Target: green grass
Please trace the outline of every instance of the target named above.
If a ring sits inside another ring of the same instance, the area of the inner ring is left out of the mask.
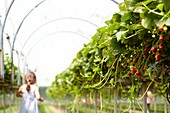
[[[53,113],[48,106],[49,105],[43,104],[39,104],[39,106],[38,106],[41,113]],[[12,106],[11,108],[8,106],[6,106],[5,109],[5,113],[12,113],[9,111],[14,111],[18,112],[19,111],[19,107],[21,106]],[[2,106],[0,108],[0,113],[4,113],[4,110]]]
[[[11,111],[19,111],[19,107],[18,106],[14,106],[10,107],[11,106],[6,106],[5,109],[5,113],[11,113]],[[1,105],[0,109],[0,113],[4,113],[4,109]]]
[[[49,105],[43,104],[39,104],[39,106],[38,106],[41,113],[53,113],[48,106]]]

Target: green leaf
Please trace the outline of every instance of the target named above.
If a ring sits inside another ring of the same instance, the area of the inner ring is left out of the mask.
[[[124,0],[124,4],[125,2],[126,7],[130,7],[133,0]]]
[[[146,9],[144,7],[140,6],[138,8],[137,6],[134,10],[135,13],[144,13],[143,9]]]
[[[124,35],[125,38],[125,36],[128,31],[128,30],[124,31],[120,31],[116,33],[117,42],[118,40],[119,42]]]
[[[91,54],[97,51],[94,49],[92,49],[88,52]]]
[[[114,51],[118,51],[121,52],[121,51],[124,46],[119,42],[117,42],[117,41],[114,37],[111,41],[111,46]]]
[[[94,58],[94,62],[101,62],[101,59],[100,58],[96,58],[95,60]]]
[[[151,29],[152,28],[153,20],[150,18],[145,18],[147,19],[142,19],[142,25],[144,28]]]
[[[134,31],[135,30],[143,29],[143,26],[140,24],[132,24],[131,27]]]
[[[150,75],[151,73],[151,68],[148,68],[146,71],[145,75]]]
[[[163,3],[166,11],[168,12],[170,9],[170,1],[168,0],[162,0]]]
[[[98,67],[97,67],[92,70],[95,72],[99,72],[101,69]]]
[[[121,18],[121,21],[125,21],[130,19],[131,17],[131,13],[128,11],[124,11],[124,13]]]
[[[121,15],[119,13],[115,13],[114,15],[113,13],[112,19],[113,23],[116,22],[120,22],[121,20]]]
[[[158,10],[159,9],[162,13],[164,9],[164,4],[159,4],[156,6]]]
[[[114,79],[113,77],[110,81],[110,84],[113,84],[114,83]]]
[[[126,6],[124,2],[120,3],[119,2],[119,7],[120,11],[126,11],[127,10]]]
[[[111,37],[107,37],[103,39],[106,39],[99,43],[101,44],[98,46],[100,49],[106,47],[110,45],[110,40],[113,38]]]
[[[168,26],[170,26],[170,17],[162,20],[155,20],[155,23],[157,27],[158,27],[162,26],[166,24]]]

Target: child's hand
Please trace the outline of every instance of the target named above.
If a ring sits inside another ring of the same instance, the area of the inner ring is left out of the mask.
[[[26,89],[28,92],[29,92],[31,88],[29,83],[28,82]]]
[[[39,101],[43,102],[44,101],[43,97],[38,98]]]
[[[22,97],[23,95],[22,91],[18,91],[16,95],[18,97]]]

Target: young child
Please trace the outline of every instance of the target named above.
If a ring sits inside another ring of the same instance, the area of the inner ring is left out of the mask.
[[[32,72],[30,72],[26,74],[25,77],[25,84],[19,87],[19,88],[16,95],[18,97],[22,97],[22,103],[21,101],[20,112],[18,113],[39,113],[38,104],[37,100],[42,101],[43,101],[43,99],[40,95],[39,91],[39,87],[36,84],[36,75]]]

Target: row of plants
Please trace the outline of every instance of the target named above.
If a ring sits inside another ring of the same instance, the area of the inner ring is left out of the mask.
[[[91,40],[88,44],[84,44],[84,46],[77,54],[76,58],[74,58],[70,66],[63,72],[55,76],[55,80],[52,84],[47,90],[47,94],[52,97],[61,96],[69,94],[73,95],[79,95],[79,96],[105,88],[117,88],[121,92],[126,92],[121,95],[128,98],[133,101],[136,98],[143,97],[148,89],[152,89],[153,92],[161,94],[166,97],[169,102],[170,94],[170,50],[170,2],[167,0],[124,0],[124,2],[120,3],[119,6],[120,11],[114,14],[111,19],[106,21],[106,26],[97,29],[97,31],[91,39]],[[146,91],[142,92],[141,91],[143,87]]]
[[[14,65],[11,59],[8,54],[7,52],[4,56],[4,79],[3,77],[1,83],[0,81],[0,86],[1,86],[10,87],[11,85],[16,86],[18,85],[18,77],[17,79],[18,73],[18,67]],[[12,76],[12,66],[14,69],[14,82],[13,84],[11,80],[13,79],[11,78]],[[22,81],[22,75],[20,75],[21,80],[19,81]],[[4,87],[0,87],[2,88]]]

